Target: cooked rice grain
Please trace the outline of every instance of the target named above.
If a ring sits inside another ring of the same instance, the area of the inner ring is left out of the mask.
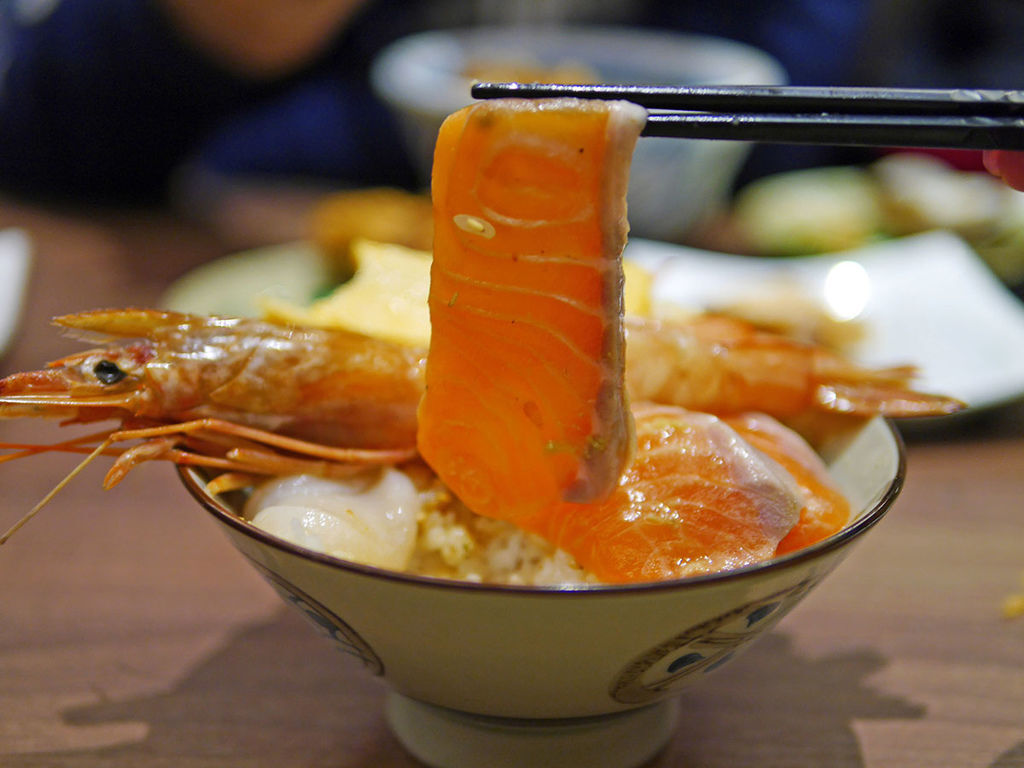
[[[414,574],[484,583],[533,586],[552,586],[596,583],[596,579],[585,571],[565,552],[557,549],[540,537],[521,530],[508,522],[482,517],[471,512],[436,481],[421,493],[423,511],[418,521],[419,527],[416,546],[407,571]]]

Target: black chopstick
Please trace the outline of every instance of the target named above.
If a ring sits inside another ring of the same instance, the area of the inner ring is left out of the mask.
[[[479,83],[471,88],[474,98],[551,98],[564,97],[629,100],[653,110],[641,135],[650,136],[753,141],[773,143],[1024,150],[1024,91],[745,86],[701,87]]]
[[[735,114],[703,113],[649,114],[641,136],[726,140],[794,144],[823,144],[839,146],[886,147],[911,147],[986,150],[997,149],[1024,150],[1024,119],[1016,118],[910,116],[817,114],[813,115]]]
[[[870,88],[864,87],[744,86],[701,86],[687,87],[640,85],[591,85],[483,82],[472,86],[472,97],[480,99],[505,97],[540,98],[567,97],[630,101],[652,109],[688,110],[707,112],[737,111],[742,112],[796,113],[839,112],[847,114],[868,114],[1014,116],[1024,117],[1024,91],[1004,90]]]

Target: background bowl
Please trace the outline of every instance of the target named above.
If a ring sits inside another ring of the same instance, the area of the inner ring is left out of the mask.
[[[684,686],[704,679],[777,622],[840,562],[855,541],[884,516],[902,486],[905,464],[902,444],[890,423],[878,418],[862,427],[834,437],[822,450],[836,480],[852,502],[854,517],[845,529],[817,545],[765,564],[707,576],[651,584],[564,589],[491,586],[411,576],[347,562],[274,538],[242,519],[231,504],[205,493],[203,476],[189,468],[179,470],[188,490],[213,516],[237,548],[288,603],[302,611],[320,629],[391,688],[390,723],[398,736],[415,755],[432,765],[468,765],[486,755],[488,766],[534,764],[529,748],[563,749],[574,758],[564,765],[613,766],[640,764],[670,736],[674,719],[672,697]],[[459,745],[473,754],[450,754]]]
[[[511,62],[550,68],[578,64],[595,73],[602,82],[624,84],[720,85],[761,85],[784,84],[787,78],[781,65],[767,53],[738,42],[713,37],[654,32],[628,28],[518,27],[420,33],[398,41],[381,52],[371,68],[371,82],[376,93],[399,115],[410,150],[427,181],[438,129],[444,117],[471,102],[468,68],[480,62],[497,66]],[[631,232],[637,236],[663,240],[679,240],[700,217],[722,202],[751,147],[740,142],[643,138],[635,151],[628,197]]]

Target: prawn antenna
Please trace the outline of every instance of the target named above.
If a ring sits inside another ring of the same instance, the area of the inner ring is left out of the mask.
[[[101,443],[73,469],[26,514],[0,536],[0,547],[4,544],[22,527],[26,524],[47,504],[90,463],[107,449],[112,442],[109,437]]]

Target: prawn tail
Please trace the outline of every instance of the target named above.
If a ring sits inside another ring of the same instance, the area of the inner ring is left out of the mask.
[[[964,409],[967,405],[956,398],[919,391],[913,387],[913,380],[917,374],[916,367],[905,365],[876,368],[858,365],[823,350],[817,350],[813,364],[813,376],[815,383],[812,394],[813,404],[816,409],[834,413],[862,416],[880,415],[891,418],[930,417],[953,414]]]
[[[966,408],[965,403],[952,397],[920,392],[898,383],[862,381],[853,383],[839,382],[819,384],[816,389],[814,400],[817,407],[828,412],[861,416],[881,415],[890,418],[931,417],[952,414]]]

